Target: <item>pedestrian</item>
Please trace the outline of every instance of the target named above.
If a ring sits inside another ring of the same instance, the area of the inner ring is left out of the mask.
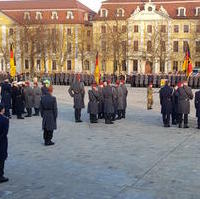
[[[11,107],[11,103],[12,89],[8,79],[5,79],[5,80],[1,87],[1,103],[4,105],[5,109],[5,116],[11,118],[10,111]]]
[[[98,109],[99,95],[97,88],[97,87],[96,83],[93,83],[92,85],[92,89],[88,91],[89,100],[88,105],[88,112],[90,115],[90,123],[98,123],[98,119],[97,117],[98,113]]]
[[[78,123],[82,122],[81,117],[81,109],[85,108],[84,99],[85,95],[85,91],[83,82],[80,82],[80,75],[78,74],[77,73],[75,82],[72,83],[68,91],[70,95],[74,100],[75,119],[75,122]]]
[[[190,112],[190,100],[194,99],[193,98],[193,94],[191,88],[189,87],[188,86],[187,82],[183,82],[185,83],[181,84],[181,87],[177,89],[176,94],[175,94],[178,98],[178,109],[177,111],[179,115],[179,128],[182,128],[183,116],[184,118],[184,128],[189,128],[188,123],[188,116]]]
[[[8,138],[7,138],[9,127],[9,120],[5,115],[4,117],[5,110],[5,106],[4,108],[3,104],[0,104],[0,183],[3,183],[8,181],[9,179],[5,177],[4,176],[4,170],[5,160],[7,159],[8,155]]]
[[[28,81],[25,83],[26,85],[25,89],[24,87],[25,102],[25,106],[27,111],[27,115],[24,117],[32,117],[33,100],[33,90],[31,86],[30,87],[30,82]]]
[[[164,127],[170,127],[170,116],[172,112],[172,100],[173,90],[169,85],[168,79],[167,81],[166,79],[165,86],[160,89],[160,97],[161,111],[161,115],[162,113]]]
[[[105,124],[112,124],[114,123],[110,120],[112,120],[112,116],[114,112],[113,96],[113,90],[110,84],[111,84],[111,82],[109,79],[107,82],[107,86],[105,83],[105,86],[103,90],[104,106],[104,112],[105,120]]]
[[[34,82],[33,95],[33,105],[35,112],[36,113],[32,116],[39,116],[40,108],[40,102],[42,94],[42,92],[40,88],[41,87],[39,87],[37,82]]]
[[[196,128],[200,129],[200,91],[197,91],[195,94],[195,104],[196,114],[198,127]]]
[[[54,142],[52,142],[53,135],[53,131],[57,129],[57,117],[58,113],[57,106],[57,102],[56,97],[53,96],[53,87],[51,86],[49,86],[47,94],[41,97],[40,108],[42,120],[42,128],[44,132],[43,135],[44,142],[45,146],[55,145],[54,144]]]
[[[153,87],[151,83],[150,83],[147,89],[147,110],[148,110],[152,109],[153,103],[153,88],[151,87]]]

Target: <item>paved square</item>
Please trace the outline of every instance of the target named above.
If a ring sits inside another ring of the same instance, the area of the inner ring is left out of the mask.
[[[58,129],[54,134],[55,146],[49,147],[43,146],[41,123],[41,118],[32,117],[23,121],[12,119],[9,134],[9,157],[6,163],[6,174],[10,179],[9,183],[0,185],[0,198],[3,199],[200,199],[200,131],[196,129],[196,121],[194,107],[192,101],[192,112],[190,120],[191,129],[179,129],[176,127],[166,129],[162,127],[159,102],[158,93],[154,93],[154,109],[150,111],[146,111],[146,89],[129,88],[127,119],[115,122],[115,124],[107,127],[102,119],[98,124],[89,124],[88,115],[85,108],[83,115],[84,124],[75,124],[72,106],[72,100],[67,93],[68,87],[56,87],[54,93],[57,97],[59,108]]]

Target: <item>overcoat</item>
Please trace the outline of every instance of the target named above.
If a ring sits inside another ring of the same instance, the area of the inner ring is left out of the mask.
[[[8,141],[7,136],[9,128],[9,119],[2,115],[0,115],[0,161],[3,161],[7,159],[8,153],[7,154],[8,146]]]
[[[42,94],[41,88],[39,87],[34,87],[33,90],[33,101],[34,105],[33,103],[34,107],[33,105],[34,108],[39,108],[40,107],[40,103]]]
[[[123,99],[124,101],[123,97],[124,95],[123,90],[121,86],[119,86],[116,88],[117,94],[117,110],[123,110],[124,108],[124,102]]]
[[[98,86],[99,100],[98,109],[99,113],[103,113],[104,111],[104,107],[103,94],[103,88],[99,87]]]
[[[104,105],[104,113],[109,114],[110,114],[114,113],[114,109],[113,98],[113,94],[112,87],[110,85],[106,85],[108,86],[104,87],[103,91]]]
[[[70,96],[74,98],[74,108],[77,109],[81,109],[85,107],[84,100],[85,93],[84,84],[82,82],[76,81],[70,86],[70,87],[68,91],[70,95]]]
[[[1,100],[2,104],[4,104],[5,107],[10,109],[11,107],[11,95],[12,89],[10,84],[6,82],[2,84],[1,91],[1,98],[2,96]]]
[[[194,99],[193,98],[193,94],[191,88],[187,86],[183,86],[183,87],[178,88],[175,94],[178,98],[178,108],[177,112],[180,114],[189,114],[190,112],[190,100]]]
[[[33,108],[34,102],[33,93],[33,89],[30,87],[26,87],[24,88],[25,102],[25,107],[28,108]]]
[[[124,111],[127,107],[127,102],[128,90],[125,84],[124,84],[122,85],[121,85],[123,92],[123,109]]]
[[[200,91],[197,91],[195,94],[195,103],[196,113],[196,117],[198,117],[199,119],[200,115]]]
[[[98,114],[98,110],[99,94],[97,90],[96,92],[93,88],[92,90],[89,90],[88,93],[89,97],[88,108],[88,113],[91,114],[97,115]]]
[[[52,131],[57,129],[57,113],[58,115],[57,104],[56,97],[52,96],[49,93],[44,96],[42,96],[40,105],[41,117],[43,118],[42,123],[42,127],[43,131],[44,129],[48,131]]]

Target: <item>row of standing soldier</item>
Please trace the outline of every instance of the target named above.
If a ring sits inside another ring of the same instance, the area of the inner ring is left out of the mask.
[[[93,82],[91,90],[88,91],[89,98],[88,107],[88,112],[90,115],[90,122],[93,123],[97,123],[99,118],[100,119],[105,119],[105,123],[108,124],[113,124],[114,119],[117,119],[125,118],[126,112],[128,91],[125,85],[123,79],[121,82],[117,81],[116,86],[111,86],[111,81],[109,80],[106,82],[100,82],[99,86],[95,85],[97,84]],[[81,75],[76,75],[76,80],[70,87],[68,91],[71,97],[73,97],[74,101],[75,118],[75,122],[82,122],[81,117],[81,111],[85,106],[84,102],[85,92],[84,85],[82,81],[81,83],[80,76]],[[118,117],[116,118],[116,114]]]

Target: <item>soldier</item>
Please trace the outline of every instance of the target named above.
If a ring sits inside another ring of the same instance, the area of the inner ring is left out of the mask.
[[[143,87],[144,85],[144,75],[142,73],[140,76],[140,87]]]
[[[92,89],[88,91],[89,98],[88,107],[88,112],[90,115],[90,123],[98,123],[97,114],[98,116],[98,110],[99,94],[97,88],[97,86],[95,82],[93,85],[92,83]]]
[[[58,114],[56,97],[52,96],[53,91],[53,87],[51,86],[49,86],[48,90],[48,94],[42,96],[40,106],[42,121],[42,128],[44,132],[43,135],[44,142],[45,146],[55,145],[54,144],[54,142],[52,142],[53,135],[53,131],[57,129],[57,121],[56,123],[57,118],[57,114]]]
[[[32,117],[33,100],[33,90],[31,86],[30,87],[30,82],[27,81],[25,84],[26,84],[26,86],[24,90],[25,100],[25,106],[27,111],[27,115],[24,117]]]
[[[148,88],[147,89],[147,110],[148,110],[152,109],[153,103],[153,91],[152,84],[149,84]]]
[[[112,114],[114,113],[113,96],[113,93],[111,85],[110,86],[111,81],[109,80],[108,79],[107,84],[104,88],[103,91],[104,104],[105,124],[113,124],[112,120],[111,122],[112,118]]]
[[[61,73],[60,74],[60,85],[64,85],[65,74],[63,72]]]
[[[135,86],[138,87],[139,83],[140,74],[139,76],[138,72],[135,77]]]
[[[145,87],[148,87],[148,75],[146,74],[144,78],[144,83]]]
[[[184,84],[181,84],[181,87],[177,89],[176,94],[176,95],[178,98],[178,111],[177,111],[179,115],[179,128],[182,128],[183,117],[184,115],[184,128],[189,128],[188,123],[188,115],[190,112],[190,100],[194,99],[193,98],[193,94],[192,91],[190,87],[188,87],[187,82],[184,82]]]
[[[2,84],[1,91],[1,103],[4,105],[5,109],[5,116],[11,118],[10,112],[11,106],[11,95],[12,91],[11,90],[11,86],[8,79],[5,79],[4,83]]]
[[[157,86],[157,75],[155,73],[153,76],[153,87],[156,88]]]
[[[5,177],[4,176],[4,170],[5,160],[7,159],[8,155],[7,148],[8,150],[8,138],[7,138],[9,127],[9,120],[8,118],[4,116],[5,110],[4,106],[1,103],[0,105],[0,183],[3,183],[8,181],[9,179]]]
[[[178,99],[176,95],[175,94],[178,88],[178,86],[174,86],[173,90],[172,101],[172,125],[177,125],[178,123],[178,115],[177,111],[178,105]]]
[[[166,79],[165,86],[161,88],[160,93],[160,97],[161,111],[161,115],[162,113],[164,127],[170,127],[170,115],[172,112],[172,100],[173,90],[169,85],[169,83]]]
[[[112,121],[115,121],[117,115],[118,107],[118,102],[117,87],[117,83],[116,85],[112,85],[112,89],[113,99],[113,103],[114,111],[112,115]],[[117,79],[118,84],[119,86],[119,82]]]
[[[40,102],[42,94],[42,92],[40,88],[41,87],[39,87],[37,82],[34,82],[33,95],[33,102],[35,113],[33,116],[39,116],[40,108]]]
[[[104,117],[104,109],[103,94],[103,82],[100,82],[98,88],[99,97],[99,101],[98,108],[99,106],[98,111],[98,119],[103,119]]]
[[[70,87],[68,91],[70,95],[70,96],[74,98],[74,102],[75,116],[75,122],[78,123],[82,122],[81,117],[81,108],[82,110],[85,106],[84,104],[84,100],[85,92],[84,85],[81,81],[80,83],[80,75],[78,75],[80,74],[76,75],[76,80]]]
[[[125,84],[125,81],[123,80],[121,80],[120,85],[122,87],[123,93],[123,103],[122,114],[122,118],[125,119],[126,118],[126,114],[127,102],[128,90]]]
[[[17,86],[17,81],[14,81],[12,84],[12,89],[11,93],[12,99],[12,115],[16,115],[16,108],[15,104],[16,98],[16,93],[18,89]]]
[[[196,114],[198,127],[196,128],[200,129],[200,91],[197,91],[195,94],[195,104]]]

